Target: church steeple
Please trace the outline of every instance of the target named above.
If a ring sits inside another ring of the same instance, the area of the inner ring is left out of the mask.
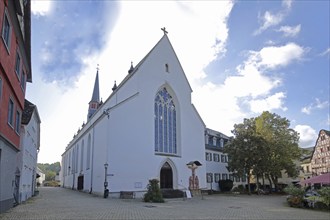
[[[99,77],[98,75],[99,67],[97,67],[97,71],[94,85],[92,97],[90,103],[89,101],[89,106],[87,120],[89,120],[98,108],[100,104],[99,87]]]

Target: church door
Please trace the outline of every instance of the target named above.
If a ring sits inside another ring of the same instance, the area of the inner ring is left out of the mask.
[[[171,166],[166,162],[162,167],[160,173],[160,188],[165,189],[172,189],[173,187],[173,174]]]

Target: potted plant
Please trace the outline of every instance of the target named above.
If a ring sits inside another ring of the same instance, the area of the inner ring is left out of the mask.
[[[288,195],[287,200],[288,204],[292,207],[302,207],[303,205],[303,197],[305,192],[304,188],[300,188],[295,186],[291,184],[284,188],[284,192],[285,192],[290,195]]]

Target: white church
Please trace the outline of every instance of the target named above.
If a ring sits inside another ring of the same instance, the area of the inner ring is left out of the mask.
[[[142,197],[146,191],[149,180],[157,178],[160,182],[160,188],[165,189],[192,190],[207,188],[205,154],[205,136],[206,126],[191,101],[191,95],[192,91],[183,69],[164,29],[164,35],[145,57],[135,66],[131,65],[127,75],[119,85],[114,85],[112,94],[103,102],[99,99],[99,78],[97,70],[92,98],[89,104],[88,119],[69,144],[62,155],[62,165],[61,178],[63,187],[105,196],[109,192],[110,197],[119,197],[121,192],[134,192],[135,197]]]

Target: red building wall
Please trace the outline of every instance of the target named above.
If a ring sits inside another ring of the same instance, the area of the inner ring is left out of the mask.
[[[21,84],[20,77],[18,77],[15,71],[16,54],[18,50],[21,58],[20,67],[20,74],[27,73],[26,62],[23,61],[26,57],[23,39],[21,34],[19,25],[17,19],[15,12],[13,15],[14,9],[12,4],[8,4],[6,5],[4,0],[0,0],[0,75],[2,82],[2,95],[0,98],[0,135],[17,148],[19,148],[20,139],[19,135],[15,130],[16,115],[16,111],[22,112],[24,107],[25,89],[25,82],[22,89]],[[2,37],[3,19],[4,21],[5,10],[10,21],[11,29],[10,46],[9,52]],[[14,104],[14,109],[13,126],[8,125],[8,107],[10,97]]]

